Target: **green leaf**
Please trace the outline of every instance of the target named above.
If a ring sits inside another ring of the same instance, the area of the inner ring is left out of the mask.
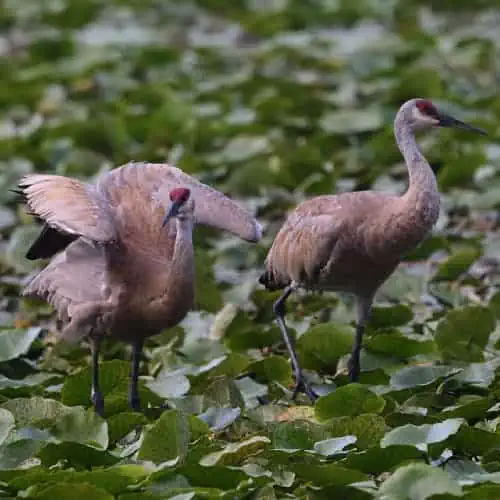
[[[31,328],[17,329],[0,329],[0,362],[2,362],[17,358],[22,355],[28,352],[29,349],[32,344],[38,337],[42,330],[41,327],[29,327]]]
[[[386,425],[385,421],[381,416],[374,414],[364,414],[359,416],[334,418],[325,425],[326,429],[331,433],[332,437],[342,437],[348,435],[353,435],[357,437],[356,444],[358,448],[363,449],[379,443],[380,440],[384,435],[386,431]]]
[[[411,500],[418,499],[424,500],[438,494],[447,494],[457,496],[462,496],[462,490],[459,484],[452,480],[448,474],[440,469],[426,464],[409,464],[396,470],[394,474],[382,484],[379,491],[379,495],[383,498],[398,500]]]
[[[466,500],[497,500],[500,496],[500,485],[496,484],[487,484],[482,484],[467,489],[466,497],[465,495]]]
[[[240,483],[248,478],[246,474],[241,470],[225,467],[213,466],[209,469],[196,463],[190,463],[178,468],[176,472],[186,478],[193,487],[218,488],[226,490],[237,488]]]
[[[241,412],[241,408],[222,408],[211,407],[197,417],[202,420],[209,426],[211,430],[215,431],[219,431],[225,428],[230,425],[240,416]]]
[[[500,434],[482,429],[465,425],[463,425],[457,433],[450,438],[448,445],[458,453],[466,454],[472,456],[481,456],[493,449],[500,447]]]
[[[437,346],[433,340],[424,340],[415,336],[411,338],[399,332],[395,331],[391,333],[382,333],[368,338],[364,344],[367,350],[380,354],[397,357],[401,359],[405,359],[420,355],[431,354],[437,350]]]
[[[445,419],[448,418],[463,418],[468,421],[473,421],[477,419],[481,419],[486,413],[489,407],[490,402],[489,402],[488,398],[483,398],[471,396],[471,400],[466,401],[462,404],[458,403],[450,407],[447,407],[436,417]]]
[[[17,490],[24,490],[35,484],[40,490],[43,484],[50,485],[57,483],[74,483],[76,487],[80,483],[86,483],[107,491],[115,495],[125,491],[132,485],[147,475],[147,474],[141,466],[128,466],[111,468],[104,470],[82,471],[64,470],[28,469],[24,475],[16,478],[8,484],[9,486]],[[132,467],[135,469],[132,474],[129,472]]]
[[[267,437],[259,436],[255,436],[246,440],[226,445],[223,450],[209,454],[201,459],[199,463],[203,466],[226,465],[237,465],[239,464],[248,457],[260,453],[267,445],[270,441]]]
[[[160,463],[177,459],[182,462],[187,455],[190,438],[189,424],[186,415],[182,412],[178,410],[166,410],[160,417],[145,433],[144,439],[138,453],[138,459],[151,461],[155,463]]]
[[[105,407],[107,415],[110,400],[107,396],[114,394],[122,394],[126,399],[128,392],[128,386],[130,374],[130,363],[120,360],[113,360],[100,363],[99,376],[100,387],[105,399]],[[61,400],[65,405],[74,406],[78,405],[87,406],[91,404],[90,398],[91,378],[91,367],[89,366],[84,369],[66,378],[61,393]]]
[[[221,378],[216,378],[205,391],[205,396],[210,405],[221,407],[228,407],[233,408],[237,407],[244,408],[244,400],[238,388],[235,384],[234,381],[226,377]]]
[[[342,436],[344,437],[326,439],[321,441],[317,441],[314,445],[314,450],[321,455],[328,457],[338,454],[343,453],[345,448],[350,445],[355,443],[357,440],[356,436]]]
[[[440,265],[436,274],[433,279],[435,281],[452,281],[458,279],[460,275],[466,272],[473,263],[477,260],[481,253],[477,248],[464,248],[457,251],[444,262]]]
[[[43,500],[52,500],[56,498],[59,500],[87,500],[91,498],[93,500],[112,500],[115,498],[104,489],[98,488],[90,484],[61,483],[59,484],[51,485],[35,494],[32,498],[35,498]]]
[[[354,338],[354,329],[346,324],[322,323],[311,328],[300,337],[297,342],[297,353],[300,358],[303,367],[319,371],[328,372],[335,372],[339,358],[350,352]]]
[[[105,451],[74,442],[63,442],[61,443],[48,443],[38,452],[37,456],[41,461],[43,466],[50,467],[62,461],[70,467],[78,468],[85,468],[114,465],[118,462],[119,458],[112,455]]]
[[[410,322],[413,318],[413,313],[410,307],[403,304],[399,304],[397,305],[373,307],[369,323],[371,327],[378,329],[383,328],[402,326]]]
[[[294,451],[299,450],[309,450],[314,448],[315,442],[326,439],[329,435],[328,431],[322,426],[308,420],[295,420],[293,421],[278,423],[273,430],[272,437],[272,445],[274,449]]]
[[[420,366],[413,366],[405,367],[391,375],[390,386],[394,389],[399,390],[421,386],[429,385],[439,379],[458,372],[460,368],[456,368],[449,366],[418,365]]]
[[[190,386],[189,379],[184,375],[180,373],[170,373],[167,371],[161,371],[154,381],[148,383],[146,386],[159,396],[163,398],[172,398],[181,397],[189,391]]]
[[[9,434],[13,429],[15,425],[15,419],[13,414],[9,411],[0,407],[0,446],[4,442]]]
[[[28,375],[22,379],[11,379],[0,374],[0,394],[10,398],[33,396],[42,394],[45,386],[52,382],[53,383],[57,383],[61,378],[59,375],[39,372],[32,375]]]
[[[70,412],[63,415],[49,427],[50,432],[57,438],[62,441],[73,441],[101,448],[106,449],[108,445],[108,426],[106,421],[96,414],[93,409],[86,410],[81,407],[76,407]]]
[[[212,266],[213,264],[213,258],[206,252],[196,247],[195,252],[195,274],[196,278],[195,293],[195,300],[198,307],[209,312],[216,312],[221,308],[223,304],[219,288],[216,283]]]
[[[345,465],[352,469],[356,469],[369,474],[380,474],[384,472],[390,471],[394,468],[408,461],[416,461],[423,458],[423,453],[412,446],[397,445],[399,446],[390,446],[383,448],[377,446],[373,446],[364,451],[356,453],[349,453],[345,459]]]
[[[457,360],[471,362],[478,361],[482,361],[484,356],[483,352],[491,333],[494,329],[496,325],[496,319],[492,311],[487,307],[473,306],[467,306],[449,311],[445,318],[439,322],[436,329],[435,338],[444,359],[447,360]]]
[[[320,421],[324,421],[334,417],[351,416],[357,416],[366,413],[380,413],[384,409],[385,401],[382,397],[376,395],[363,385],[356,383],[352,383],[341,387],[317,400],[315,406],[315,416]]]
[[[0,451],[0,469],[12,469],[20,466],[20,465],[33,458],[44,444],[43,439],[32,439],[31,437],[27,438],[16,439],[16,440],[3,445]]]
[[[138,426],[146,424],[147,420],[143,414],[134,412],[124,412],[111,416],[107,421],[110,444],[119,440]]]
[[[464,421],[461,417],[454,419],[448,419],[436,424],[426,424],[419,426],[410,424],[392,429],[385,435],[380,444],[382,448],[394,445],[412,445],[423,451],[427,450],[428,445],[434,443],[442,442],[452,435],[457,433]]]
[[[2,404],[1,407],[9,411],[14,415],[17,426],[22,427],[36,424],[40,422],[56,420],[72,412],[72,408],[66,406],[52,399],[37,397],[31,398],[19,398],[10,400]]]
[[[321,128],[328,134],[340,134],[338,135],[366,132],[376,130],[382,127],[384,119],[381,109],[377,107],[361,109],[349,109],[327,112],[322,118],[320,124]]]
[[[290,364],[283,356],[276,356],[274,355],[253,363],[248,366],[248,371],[255,374],[257,380],[261,382],[268,382],[273,381],[278,382],[286,386],[290,385],[292,382],[292,372]]]
[[[358,482],[367,480],[368,476],[359,471],[349,469],[333,463],[319,465],[311,464],[300,464],[293,466],[292,464],[292,470],[296,473],[298,477],[307,481],[311,481],[317,485],[342,486]]]
[[[255,324],[240,312],[227,329],[224,338],[224,342],[233,352],[246,351],[253,348],[258,349],[269,347],[281,341],[282,337],[279,328],[275,326],[267,328]],[[291,332],[292,337],[295,334]]]

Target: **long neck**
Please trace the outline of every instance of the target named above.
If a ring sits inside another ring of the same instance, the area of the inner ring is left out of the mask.
[[[437,220],[439,215],[440,199],[436,178],[430,166],[423,155],[416,141],[414,133],[407,121],[404,120],[403,114],[399,114],[395,121],[395,135],[398,146],[405,160],[408,169],[409,177],[409,184],[408,189],[402,199],[404,204],[404,211],[407,215],[418,228],[426,232],[431,229]]]
[[[194,224],[192,218],[177,218],[176,223],[176,238],[172,262],[172,268],[177,272],[181,272],[194,278],[194,256],[192,236],[193,228]]]

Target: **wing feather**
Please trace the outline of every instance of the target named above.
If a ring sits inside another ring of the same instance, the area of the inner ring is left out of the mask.
[[[169,192],[176,187],[186,187],[190,189],[195,202],[195,222],[204,225],[210,226],[227,231],[247,241],[254,242],[259,241],[262,235],[262,228],[258,221],[246,210],[230,198],[213,188],[201,182],[177,168],[165,164],[133,163],[121,168],[129,169],[134,168],[138,169],[138,183],[142,189],[150,188],[153,199],[166,208],[169,203]]]
[[[30,211],[45,221],[48,225],[56,230],[72,235],[81,236],[97,242],[106,242],[114,240],[116,236],[113,220],[106,203],[94,185],[84,183],[80,181],[63,176],[43,174],[29,174],[22,178],[19,185]]]

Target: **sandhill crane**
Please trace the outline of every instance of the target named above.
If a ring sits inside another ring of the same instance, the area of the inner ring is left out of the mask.
[[[101,340],[106,336],[132,344],[132,363],[129,404],[137,412],[140,406],[137,386],[140,360],[144,339],[180,322],[192,305],[194,297],[194,267],[192,233],[194,224],[199,223],[226,230],[250,242],[257,242],[261,236],[261,225],[246,211],[226,196],[175,168],[164,164],[130,163],[99,176],[95,183],[85,183],[64,176],[33,174],[22,178],[18,185],[31,213],[45,222],[42,232],[26,254],[29,259],[56,257],[26,286],[23,295],[43,298],[55,307],[62,329],[58,337],[75,342],[87,336],[90,340],[92,356],[92,380],[91,397],[96,413],[103,415],[104,401],[99,385],[98,360]]]
[[[285,289],[273,307],[283,338],[289,352],[296,380],[294,398],[299,390],[303,391],[314,401],[316,396],[304,378],[291,342],[284,319],[286,300],[296,288],[349,292],[356,297],[357,315],[355,338],[348,366],[350,381],[358,381],[360,372],[360,352],[365,324],[369,317],[375,293],[383,282],[389,277],[405,254],[416,247],[425,237],[438,219],[440,199],[435,176],[416,142],[415,135],[416,130],[434,127],[456,127],[482,134],[486,133],[441,112],[429,101],[424,99],[412,99],[403,104],[396,115],[394,125],[396,142],[407,164],[409,175],[409,188],[403,196],[397,196],[370,191],[353,192],[319,196],[300,203],[289,216],[278,233],[266,258],[266,271],[258,280],[269,289]]]

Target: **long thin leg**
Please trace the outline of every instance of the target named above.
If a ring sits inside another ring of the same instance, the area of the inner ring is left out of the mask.
[[[348,364],[349,377],[351,382],[356,382],[359,380],[360,372],[360,353],[362,346],[363,335],[365,330],[365,325],[369,318],[371,311],[371,306],[373,301],[372,297],[367,298],[361,297],[357,297],[357,317],[355,339],[353,344],[351,357]]]
[[[131,378],[129,390],[129,406],[135,411],[140,411],[140,400],[138,390],[138,378],[139,374],[140,362],[143,346],[143,340],[135,342],[132,346],[132,363]]]
[[[317,396],[305,380],[298,362],[296,354],[290,338],[284,317],[286,313],[285,303],[287,299],[294,290],[294,287],[291,285],[286,288],[281,296],[273,305],[273,310],[276,316],[278,325],[282,334],[283,339],[289,353],[295,377],[296,383],[293,395],[294,400],[299,392],[302,391],[314,402],[317,398]]]
[[[92,375],[91,396],[91,400],[94,406],[95,412],[102,417],[104,416],[104,400],[103,395],[100,389],[99,380],[99,353],[101,342],[101,337],[96,336],[90,338],[90,343],[92,359]]]

